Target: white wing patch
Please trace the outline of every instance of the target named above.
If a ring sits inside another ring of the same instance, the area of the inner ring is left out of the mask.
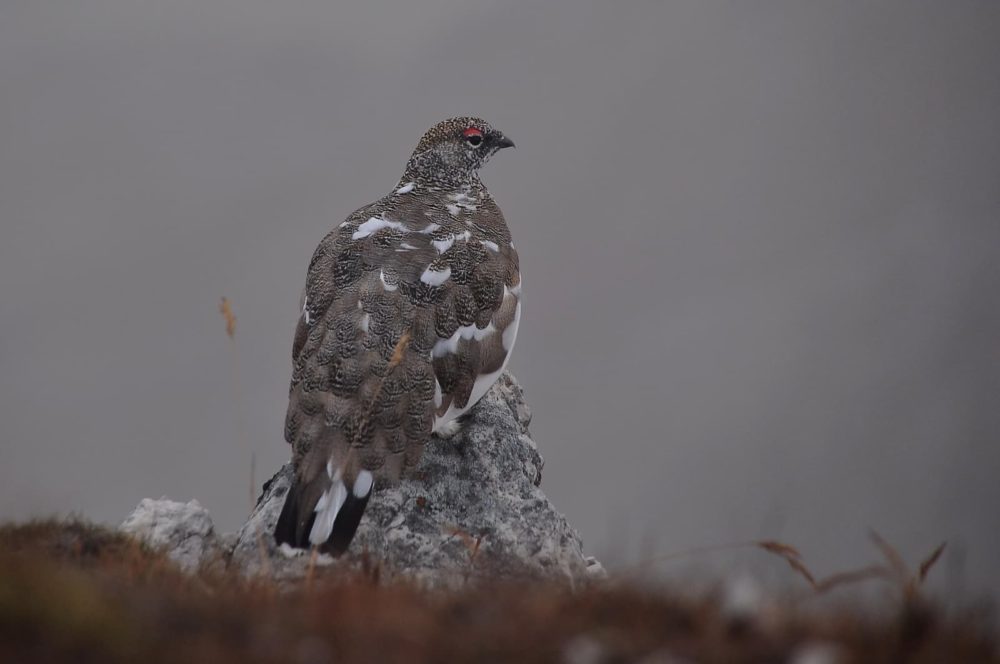
[[[449,339],[439,339],[432,350],[432,358],[436,358],[457,352],[459,341],[463,339],[467,340],[472,339],[479,341],[494,333],[497,330],[491,321],[486,327],[480,329],[474,325],[460,326]]]
[[[452,247],[455,241],[469,241],[471,238],[471,231],[465,231],[461,233],[451,235],[446,238],[439,240],[432,240],[431,244],[437,249],[438,253],[445,253],[448,249]],[[495,248],[495,244],[491,243]]]
[[[408,182],[395,191],[396,194],[403,194],[410,193],[415,187],[415,182]]]
[[[359,225],[359,226],[352,235],[352,240],[362,239],[384,228],[393,228],[402,232],[408,232],[408,228],[403,223],[392,221],[377,217],[373,217]]]
[[[443,240],[432,240],[431,244],[437,249],[438,253],[444,253],[453,245],[455,240],[455,236],[450,236]]]
[[[428,267],[422,274],[420,278],[421,281],[431,286],[438,286],[444,283],[451,275],[451,268],[447,267],[442,271],[438,271]]]

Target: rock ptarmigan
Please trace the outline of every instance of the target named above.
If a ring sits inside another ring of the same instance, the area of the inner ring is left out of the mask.
[[[354,212],[319,243],[309,267],[293,348],[293,370],[284,436],[293,448],[294,479],[275,529],[276,542],[340,555],[349,547],[375,483],[393,482],[415,466],[433,432],[445,437],[456,432],[458,420],[487,392],[506,366],[517,332],[521,309],[519,264],[504,217],[477,172],[498,150],[515,145],[505,135],[477,117],[456,117],[437,124],[422,136],[391,194]]]

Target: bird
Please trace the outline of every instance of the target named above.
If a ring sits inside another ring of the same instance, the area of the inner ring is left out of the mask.
[[[310,261],[293,343],[293,364],[283,436],[292,448],[292,480],[274,531],[275,543],[339,556],[348,550],[374,489],[395,483],[413,471],[433,433],[444,439],[456,434],[473,405],[482,398],[508,365],[521,317],[521,280],[519,262],[504,216],[479,175],[480,168],[500,150],[515,146],[512,140],[479,117],[454,117],[438,123],[422,135],[391,193],[355,211],[321,240]]]

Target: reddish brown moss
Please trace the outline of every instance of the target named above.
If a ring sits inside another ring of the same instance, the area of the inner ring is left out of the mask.
[[[164,557],[116,533],[84,523],[41,522],[0,528],[0,661],[187,662],[430,662],[453,661],[561,662],[570,644],[583,642],[604,652],[606,661],[634,661],[657,651],[704,662],[785,661],[802,644],[818,641],[837,644],[849,662],[997,662],[994,639],[982,628],[983,620],[948,618],[932,607],[912,602],[878,621],[835,610],[817,617],[792,610],[760,625],[735,624],[724,616],[712,596],[694,600],[664,591],[610,583],[576,592],[557,586],[515,583],[474,586],[455,592],[426,592],[402,582],[381,583],[376,565],[349,577],[334,579],[318,574],[309,587],[283,593],[266,580],[249,581],[219,570],[194,576],[181,575]]]

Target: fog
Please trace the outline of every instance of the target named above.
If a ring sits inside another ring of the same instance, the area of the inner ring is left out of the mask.
[[[952,593],[1000,592],[1000,5],[993,2],[508,2],[443,0],[344,4],[315,0],[3,1],[0,16],[0,519],[74,513],[117,524],[143,496],[199,499],[223,530],[236,529],[250,508],[252,459],[257,487],[290,455],[282,434],[298,300],[314,245],[351,211],[389,192],[423,130],[447,116],[479,114],[517,141],[481,174],[505,213],[521,258],[526,306],[512,366],[534,413],[532,431],[546,460],[542,487],[612,571],[669,552],[768,536],[795,544],[819,574],[875,561],[866,531],[874,527],[914,562],[946,538],[951,546],[935,580]],[[746,552],[716,560],[728,566],[758,565],[787,576],[780,563]],[[228,340],[217,306],[225,294],[238,317],[235,341]]]

